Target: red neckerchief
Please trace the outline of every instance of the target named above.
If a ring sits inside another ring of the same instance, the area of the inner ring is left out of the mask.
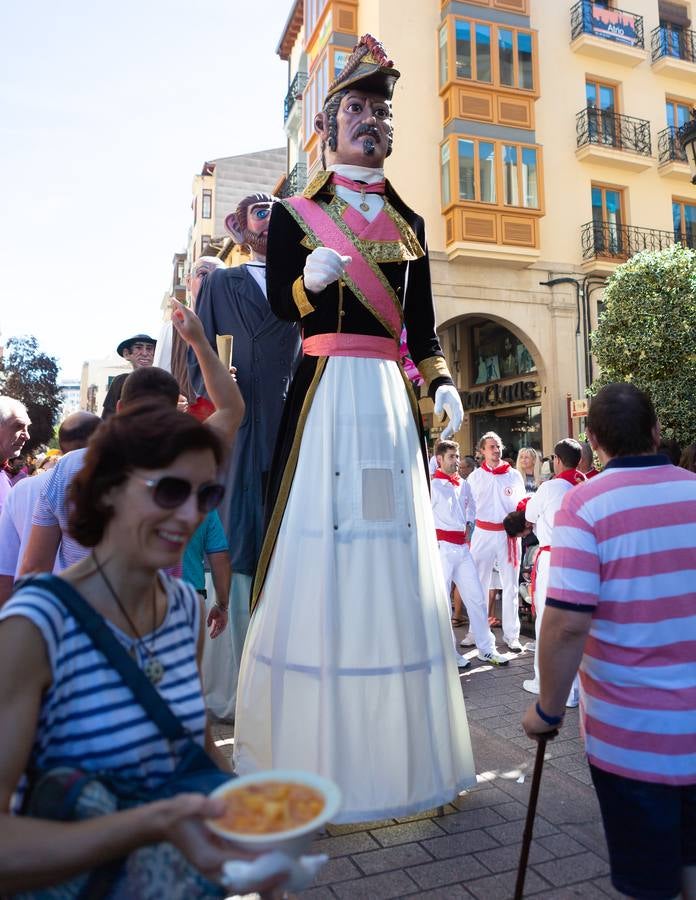
[[[501,475],[505,473],[510,470],[510,465],[506,462],[499,465],[494,469],[491,469],[484,460],[481,465],[481,468],[490,473],[496,475]]]
[[[585,479],[588,480],[594,477],[599,474],[599,471],[594,467],[592,467],[588,472],[584,473],[585,475]]]
[[[455,486],[459,486],[461,483],[461,477],[457,474],[450,475],[444,472],[439,468],[434,472],[433,478],[436,478],[448,481]]]
[[[587,480],[584,475],[576,469],[566,470],[556,475],[555,477],[566,481],[573,486],[574,486]]]
[[[384,195],[385,189],[386,181],[384,180],[371,184],[361,182],[350,179],[333,172],[331,178],[331,182],[336,185],[340,185],[361,194],[371,194],[371,193]]]

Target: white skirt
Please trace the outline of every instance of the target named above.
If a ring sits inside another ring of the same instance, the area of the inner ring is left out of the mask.
[[[329,359],[306,421],[294,479],[259,602],[251,622],[241,664],[237,702],[234,761],[239,775],[268,768],[295,768],[319,773],[336,781],[343,793],[343,806],[335,822],[354,822],[404,816],[448,802],[460,791],[476,782],[465,708],[452,646],[449,605],[441,567],[419,439],[402,376],[396,362],[335,356]]]

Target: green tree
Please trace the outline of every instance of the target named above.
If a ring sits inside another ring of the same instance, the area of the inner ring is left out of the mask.
[[[589,391],[593,393],[608,382],[631,381],[651,396],[662,426],[662,434],[685,444],[696,440],[696,252],[678,244],[661,251],[639,253],[617,268],[608,280],[604,296],[604,311],[600,316],[597,330],[592,334],[592,349],[601,368],[601,374]]]
[[[30,430],[30,439],[25,446],[25,450],[31,450],[41,444],[48,444],[53,435],[55,425],[62,401],[62,389],[57,385],[58,365],[55,359],[40,351],[37,339],[33,336],[11,337],[7,342],[4,356],[0,360],[0,393],[17,399],[25,404],[32,423]]]

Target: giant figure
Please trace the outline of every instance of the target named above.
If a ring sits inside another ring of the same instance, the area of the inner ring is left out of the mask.
[[[263,540],[263,499],[270,468],[273,449],[284,403],[301,351],[299,329],[296,324],[279,320],[272,312],[266,297],[266,245],[270,212],[276,198],[266,193],[257,193],[244,198],[224,222],[237,242],[248,245],[251,251],[251,262],[235,267],[214,269],[205,276],[198,298],[197,311],[211,345],[215,348],[217,335],[233,335],[233,362],[246,410],[232,450],[227,476],[227,492],[222,517],[228,538],[233,573],[229,607],[229,644],[221,642],[210,648],[204,667],[214,685],[206,684],[206,702],[213,713],[222,718],[231,718],[234,713],[237,676],[248,623],[252,579]],[[197,394],[204,393],[200,371],[194,356],[189,353],[189,371],[193,387]]]
[[[273,767],[309,769],[333,778],[342,788],[343,806],[336,821],[353,822],[403,816],[447,801],[474,781],[474,771],[465,709],[452,648],[449,607],[435,537],[417,402],[400,363],[399,338],[406,324],[409,351],[440,411],[447,410],[454,428],[461,424],[461,407],[437,339],[423,220],[407,207],[384,177],[382,165],[392,146],[391,97],[398,73],[374,38],[366,35],[358,44],[315,119],[326,166],[302,194],[274,205],[268,239],[268,296],[272,309],[282,320],[302,322],[304,353],[284,409],[267,498],[268,523],[253,592],[254,610],[242,660],[236,710],[235,762],[238,773]]]

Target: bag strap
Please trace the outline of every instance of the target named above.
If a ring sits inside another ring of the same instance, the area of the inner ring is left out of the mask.
[[[68,610],[89,637],[94,645],[120,675],[135,698],[165,738],[171,741],[191,738],[189,734],[156,689],[121,643],[116,638],[104,619],[82,596],[74,587],[64,580],[52,575],[43,574],[23,578],[16,588],[33,585],[54,594]]]

